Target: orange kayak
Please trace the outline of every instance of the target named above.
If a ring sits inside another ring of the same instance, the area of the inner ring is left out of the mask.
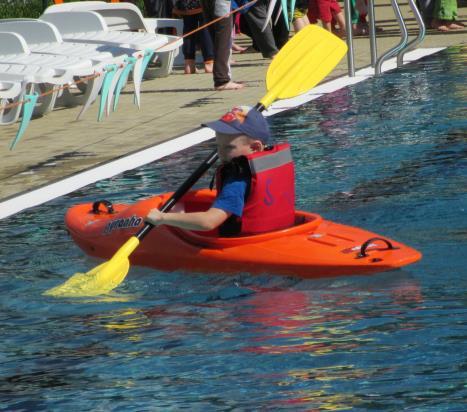
[[[421,253],[403,244],[371,232],[325,220],[320,215],[296,210],[296,224],[291,228],[252,236],[229,238],[218,238],[215,233],[189,231],[165,226],[153,229],[130,256],[131,263],[167,271],[180,270],[196,272],[229,273],[249,272],[299,276],[305,278],[315,278],[331,276],[374,273],[395,269],[421,260]],[[111,205],[107,200],[73,206],[66,213],[65,221],[72,238],[87,254],[104,259],[110,259],[124,242],[144,225],[144,218],[150,209],[161,206],[172,194],[166,193],[130,205],[124,204]],[[203,189],[189,192],[174,206],[173,211],[188,212],[207,210],[215,197],[215,191]]]

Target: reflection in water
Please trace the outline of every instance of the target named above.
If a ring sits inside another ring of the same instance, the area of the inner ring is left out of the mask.
[[[239,311],[239,320],[256,326],[254,336],[243,350],[250,353],[276,355],[307,353],[310,357],[304,360],[301,369],[289,369],[277,383],[288,398],[279,402],[284,405],[301,404],[321,410],[347,410],[363,403],[360,397],[350,392],[345,392],[345,382],[375,379],[382,379],[393,371],[384,365],[370,366],[359,366],[345,360],[342,354],[356,352],[367,352],[375,348],[379,351],[384,350],[384,336],[392,330],[405,331],[421,329],[422,325],[407,317],[407,311],[416,310],[423,304],[423,296],[419,284],[411,279],[399,278],[372,289],[359,289],[351,286],[334,288],[326,290],[276,290],[258,289],[256,294],[246,300],[244,310]],[[319,366],[323,363],[331,363],[326,366]]]
[[[419,286],[415,281],[400,280],[397,284],[383,290],[377,290],[377,302],[385,301],[385,310],[380,312],[377,307],[371,306],[375,299],[375,291],[360,291],[349,288],[337,291],[260,290],[246,301],[246,309],[240,313],[240,320],[247,322],[252,322],[259,326],[260,337],[254,339],[255,344],[251,344],[245,350],[253,352],[277,354],[295,352],[308,352],[319,355],[341,350],[347,351],[373,341],[372,339],[355,334],[355,325],[359,322],[376,315],[381,317],[394,316],[423,302],[423,297]],[[370,312],[356,310],[357,306],[366,308],[367,302],[374,311]],[[398,327],[411,328],[411,323],[398,323]],[[388,328],[389,322],[384,324],[384,328]],[[388,299],[391,304],[388,310]],[[264,340],[268,345],[261,344]]]
[[[251,352],[277,354],[296,352],[312,352],[316,355],[325,354],[337,349],[348,350],[359,345],[359,341],[354,341],[349,330],[344,327],[351,319],[361,315],[351,313],[345,308],[345,304],[357,303],[358,297],[347,297],[343,305],[338,308],[332,303],[333,296],[320,297],[321,302],[313,302],[313,291],[297,291],[287,290],[285,291],[261,291],[248,300],[248,307],[252,306],[251,312],[243,313],[243,320],[258,323],[261,327],[261,336],[255,339],[255,344],[244,349]]]
[[[353,140],[352,136],[349,132],[355,129],[357,121],[355,110],[355,102],[354,89],[349,88],[345,88],[337,91],[330,95],[325,95],[316,101],[315,105],[321,120],[317,123],[323,135],[336,139],[341,147],[351,146]]]

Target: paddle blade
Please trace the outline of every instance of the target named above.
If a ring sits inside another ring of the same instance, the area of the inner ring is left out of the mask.
[[[139,244],[139,239],[133,236],[125,243],[109,261],[98,266],[86,273],[76,273],[64,283],[46,291],[43,295],[58,297],[87,297],[101,295],[109,292],[118,286],[125,278],[129,270],[130,263],[128,257]]]
[[[292,97],[302,94],[314,87],[332,71],[346,53],[347,49],[346,43],[330,32],[316,25],[308,25],[290,39],[274,58],[267,72],[266,81],[268,92],[261,102],[264,107],[268,107],[276,98],[282,99]]]

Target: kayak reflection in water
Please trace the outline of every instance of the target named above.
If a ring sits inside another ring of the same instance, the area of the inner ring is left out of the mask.
[[[220,119],[203,125],[213,129],[216,133],[217,150],[222,163],[216,171],[216,187],[218,194],[208,211],[184,213],[163,213],[157,208],[151,209],[145,220],[155,226],[167,225],[189,230],[204,231],[214,231],[221,236],[237,236],[258,234],[287,228],[293,226],[295,217],[294,165],[288,144],[274,144],[267,121],[260,112],[247,106],[235,107]]]

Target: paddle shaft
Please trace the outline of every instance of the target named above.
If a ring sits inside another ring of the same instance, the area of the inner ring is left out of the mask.
[[[170,211],[172,208],[192,187],[204,174],[218,159],[218,153],[216,148],[209,155],[198,167],[192,174],[163,205],[159,210],[164,213]],[[155,227],[150,223],[146,223],[144,227],[135,234],[135,237],[141,240]],[[260,102],[253,108],[261,113],[265,108]]]
[[[191,175],[172,195],[163,205],[160,209],[161,212],[168,212],[190,189],[218,159],[217,149],[214,149],[209,155],[198,167]],[[154,226],[150,223],[146,223],[144,227],[138,231],[134,236],[141,240],[151,231]]]

